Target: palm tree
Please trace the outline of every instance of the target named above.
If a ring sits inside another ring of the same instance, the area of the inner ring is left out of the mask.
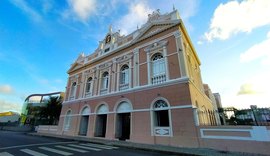
[[[48,124],[50,125],[54,125],[58,123],[60,114],[61,112],[62,104],[63,100],[62,102],[62,97],[60,96],[50,96],[48,100],[46,102],[46,106],[41,109],[40,113],[40,117],[43,118],[47,118]]]

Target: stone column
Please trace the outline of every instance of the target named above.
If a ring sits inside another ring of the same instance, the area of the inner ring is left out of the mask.
[[[152,84],[151,83],[151,63],[150,52],[148,49],[147,54],[147,69],[148,81],[148,85]]]
[[[187,64],[185,54],[186,53],[183,45],[182,36],[180,32],[181,31],[178,31],[174,33],[175,38],[176,42],[176,44],[178,55],[179,65],[180,69],[181,77],[188,77],[187,66]]]
[[[133,87],[137,87],[139,84],[139,49],[137,48],[135,48],[133,52],[134,55],[133,60]]]
[[[166,81],[170,80],[169,79],[169,70],[168,61],[167,54],[167,50],[166,46],[163,46],[164,60],[165,58],[164,62],[165,60],[166,74]]]

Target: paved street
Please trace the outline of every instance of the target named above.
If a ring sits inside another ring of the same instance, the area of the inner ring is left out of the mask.
[[[3,131],[0,131],[0,156],[30,156],[28,155],[37,156],[55,156],[66,155],[64,156],[72,155],[89,156],[93,155],[98,156],[96,155],[103,156],[158,156],[167,155],[169,154],[164,154],[153,152],[133,149],[123,148],[111,146],[96,144],[84,142],[73,141],[61,139],[49,138],[44,137],[34,136],[27,135],[23,133]]]

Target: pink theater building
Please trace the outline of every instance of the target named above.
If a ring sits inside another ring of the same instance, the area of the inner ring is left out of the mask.
[[[191,147],[198,147],[197,127],[202,122],[204,123],[211,122],[206,119],[199,119],[196,113],[197,109],[208,110],[212,110],[213,106],[211,101],[205,94],[200,71],[200,61],[177,10],[163,15],[157,10],[148,16],[148,21],[141,27],[126,36],[121,36],[119,32],[114,32],[110,26],[107,34],[93,53],[89,55],[80,54],[79,56],[68,71],[69,75],[66,90],[66,97],[64,101],[57,133],[62,135],[73,136],[81,136],[89,138],[101,138],[111,140],[123,140],[141,143]]]

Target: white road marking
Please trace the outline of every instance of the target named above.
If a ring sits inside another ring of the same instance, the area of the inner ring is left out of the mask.
[[[70,146],[84,149],[92,150],[97,151],[101,151],[101,149],[100,149],[89,147],[77,145],[70,144],[67,146]]]
[[[21,149],[20,151],[24,152],[30,155],[37,156],[48,156],[48,155],[35,151],[28,149]]]
[[[74,142],[60,142],[46,143],[32,144],[24,145],[12,146],[0,148],[0,150],[3,150],[15,148],[21,148],[25,147],[38,146],[49,145],[58,144],[73,143],[77,143],[77,141],[72,141]]]
[[[118,147],[115,147],[103,145],[101,145],[88,143],[86,144],[79,144],[81,145],[93,147],[104,149],[114,149]]]
[[[38,147],[38,148],[48,151],[62,155],[69,156],[69,155],[73,155],[73,153],[71,153],[59,150],[47,147]]]
[[[7,152],[2,152],[1,154],[0,152],[0,156],[15,156]]]
[[[56,147],[70,150],[83,153],[89,152],[88,151],[80,149],[78,149],[70,147],[63,146],[59,145],[60,146],[54,146]]]

